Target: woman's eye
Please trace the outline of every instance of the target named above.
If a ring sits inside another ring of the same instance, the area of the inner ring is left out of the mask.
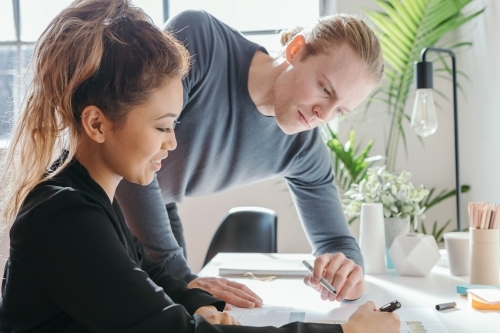
[[[157,128],[157,130],[161,131],[159,132],[165,132],[163,133],[167,132],[171,132],[172,130],[168,128]]]

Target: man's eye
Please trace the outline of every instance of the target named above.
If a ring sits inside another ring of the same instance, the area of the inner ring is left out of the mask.
[[[329,97],[330,95],[330,93],[326,87],[322,86],[323,92],[327,94]]]
[[[175,129],[177,124],[178,124],[181,122],[177,120],[174,120],[173,124],[173,128]]]

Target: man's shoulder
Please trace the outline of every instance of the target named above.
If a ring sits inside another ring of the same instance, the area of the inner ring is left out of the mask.
[[[192,30],[196,30],[205,28],[209,25],[216,20],[212,15],[207,12],[203,10],[188,10],[181,12],[168,20],[163,27],[163,30],[171,32],[175,34],[186,29]]]

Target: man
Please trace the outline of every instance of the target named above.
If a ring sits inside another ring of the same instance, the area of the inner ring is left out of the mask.
[[[354,238],[350,235],[333,178],[330,156],[316,127],[352,110],[362,102],[378,84],[382,75],[382,56],[380,46],[372,31],[360,19],[347,15],[339,15],[320,19],[315,27],[285,33],[281,38],[285,47],[282,58],[271,58],[265,49],[247,40],[237,32],[203,11],[186,11],[168,21],[164,29],[173,32],[192,55],[192,68],[183,83],[184,93],[184,107],[175,130],[180,145],[172,152],[150,186],[144,187],[124,182],[118,188],[117,197],[122,207],[129,226],[154,258],[163,260],[172,274],[189,282],[189,287],[199,287],[232,304],[244,307],[260,306],[263,302],[257,295],[241,284],[218,278],[199,278],[190,271],[182,251],[185,246],[181,224],[175,203],[190,195],[205,195],[279,176],[285,177],[300,218],[316,255],[313,277],[306,277],[305,282],[320,292],[323,299],[336,300],[359,298],[364,289],[362,258]],[[331,294],[318,283],[321,275],[331,282],[339,293]]]

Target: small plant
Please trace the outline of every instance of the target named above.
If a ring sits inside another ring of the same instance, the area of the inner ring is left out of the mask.
[[[438,221],[434,221],[433,225],[432,230],[433,231],[429,230],[429,234],[427,231],[424,223],[422,221],[421,226],[421,233],[426,234],[428,234],[432,235],[435,239],[437,243],[441,243],[445,241],[444,240],[443,235],[445,230],[452,220],[450,218],[442,227],[438,229]]]
[[[421,185],[417,189],[409,180],[412,175],[408,172],[404,171],[399,174],[392,172],[386,170],[385,166],[378,169],[370,167],[367,171],[367,177],[359,182],[359,184],[352,184],[349,190],[345,194],[346,198],[343,201],[344,213],[349,216],[360,216],[361,204],[366,203],[383,203],[384,217],[388,218],[391,217],[405,218],[409,216],[414,219],[417,218],[423,219],[426,207],[419,205],[422,201],[430,192]]]
[[[327,133],[326,144],[332,155],[332,160],[335,177],[335,183],[342,194],[347,191],[353,183],[359,183],[366,175],[367,169],[372,166],[374,163],[383,159],[381,155],[375,156],[368,156],[373,145],[373,140],[369,141],[365,148],[361,149],[361,147],[355,145],[356,134],[354,130],[350,130],[348,141],[342,143],[332,129],[327,125],[326,128],[328,131]]]

